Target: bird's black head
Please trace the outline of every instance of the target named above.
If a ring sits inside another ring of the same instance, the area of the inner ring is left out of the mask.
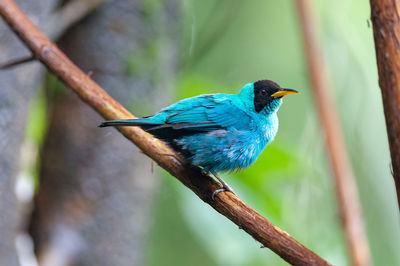
[[[286,95],[290,94],[299,93],[295,90],[281,88],[278,84],[270,80],[260,80],[254,83],[254,102],[255,112],[259,112],[265,108],[266,106],[270,107],[273,111],[280,106],[281,102],[281,98]]]

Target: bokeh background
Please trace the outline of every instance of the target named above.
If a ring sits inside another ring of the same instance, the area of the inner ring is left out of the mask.
[[[235,93],[246,83],[262,79],[272,79],[282,86],[299,90],[299,95],[287,97],[279,111],[280,127],[276,139],[262,154],[253,166],[238,173],[224,174],[224,178],[244,201],[300,242],[334,265],[349,265],[344,236],[340,225],[329,164],[324,147],[324,141],[309,84],[295,1],[185,0],[178,1],[145,0],[140,1],[110,1],[65,32],[59,44],[79,65],[137,116],[150,115],[160,108],[186,97],[216,92]],[[18,200],[24,203],[19,220],[20,228],[29,228],[43,263],[53,255],[73,258],[66,265],[244,265],[287,265],[285,262],[201,201],[189,190],[141,154],[114,129],[99,129],[95,127],[103,120],[83,105],[76,106],[78,99],[48,73],[30,95],[23,141],[23,163],[16,178]],[[400,265],[400,242],[399,215],[391,172],[390,159],[376,66],[369,2],[358,0],[313,1],[325,60],[328,66],[335,97],[355,174],[363,209],[372,258],[375,265]],[[26,234],[22,234],[23,243],[31,243]],[[56,152],[63,153],[64,157],[53,159]],[[65,247],[71,253],[60,252]],[[30,194],[35,191],[33,204]]]

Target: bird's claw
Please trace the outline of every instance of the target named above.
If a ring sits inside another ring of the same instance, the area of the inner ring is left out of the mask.
[[[215,190],[212,195],[212,199],[215,200],[215,196],[219,193],[222,192],[230,192],[236,195],[232,188],[221,178],[220,178],[218,174],[214,172],[211,173],[218,179],[218,181],[222,184],[222,188]]]
[[[226,189],[222,187],[222,188],[215,190],[212,194],[212,200],[215,200],[215,197],[218,193],[226,191]]]
[[[215,190],[212,194],[212,199],[215,200],[215,197],[218,193],[223,192],[230,192],[234,194],[235,196],[236,194],[230,186],[226,185],[225,187],[225,184],[222,188]]]

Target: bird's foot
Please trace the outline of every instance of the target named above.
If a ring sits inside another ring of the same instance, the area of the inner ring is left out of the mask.
[[[229,188],[225,187],[222,187],[222,188],[215,190],[212,194],[212,199],[215,200],[215,197],[218,193],[223,192],[230,192],[234,194],[235,195],[237,194],[231,189],[233,188],[227,187]]]
[[[212,174],[218,179],[218,181],[222,184],[222,188],[215,190],[212,194],[212,199],[215,200],[215,197],[218,193],[223,192],[230,192],[236,195],[236,194],[230,186],[221,178],[215,173]]]

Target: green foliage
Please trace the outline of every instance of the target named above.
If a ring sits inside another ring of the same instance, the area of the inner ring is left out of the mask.
[[[202,94],[209,94],[222,92],[229,93],[226,87],[223,83],[218,83],[217,81],[207,77],[201,76],[197,76],[193,74],[185,74],[180,78],[177,91],[177,99],[181,99],[196,96]]]
[[[147,0],[140,2],[141,6],[138,8],[141,8],[142,14],[150,20],[152,20],[158,13],[163,5],[163,1],[161,0]]]
[[[138,75],[141,76],[148,75],[148,73],[152,71],[154,64],[153,62],[156,61],[157,57],[159,56],[160,42],[155,39],[155,40],[147,44],[140,49],[135,49],[132,53],[127,55],[126,60],[125,74],[128,76]]]
[[[25,141],[29,148],[30,153],[37,155],[35,156],[31,156],[31,160],[27,160],[26,170],[29,178],[31,178],[34,180],[31,180],[35,187],[37,187],[39,182],[39,178],[38,177],[40,161],[39,150],[43,143],[47,129],[48,124],[47,107],[46,97],[43,88],[39,93],[34,96],[30,103],[28,116],[27,118],[26,137]]]
[[[28,115],[27,119],[27,123],[26,134],[27,140],[32,142],[41,147],[42,142],[44,138],[44,133],[46,130],[48,123],[46,98],[44,94],[44,90],[41,90],[31,101]]]

